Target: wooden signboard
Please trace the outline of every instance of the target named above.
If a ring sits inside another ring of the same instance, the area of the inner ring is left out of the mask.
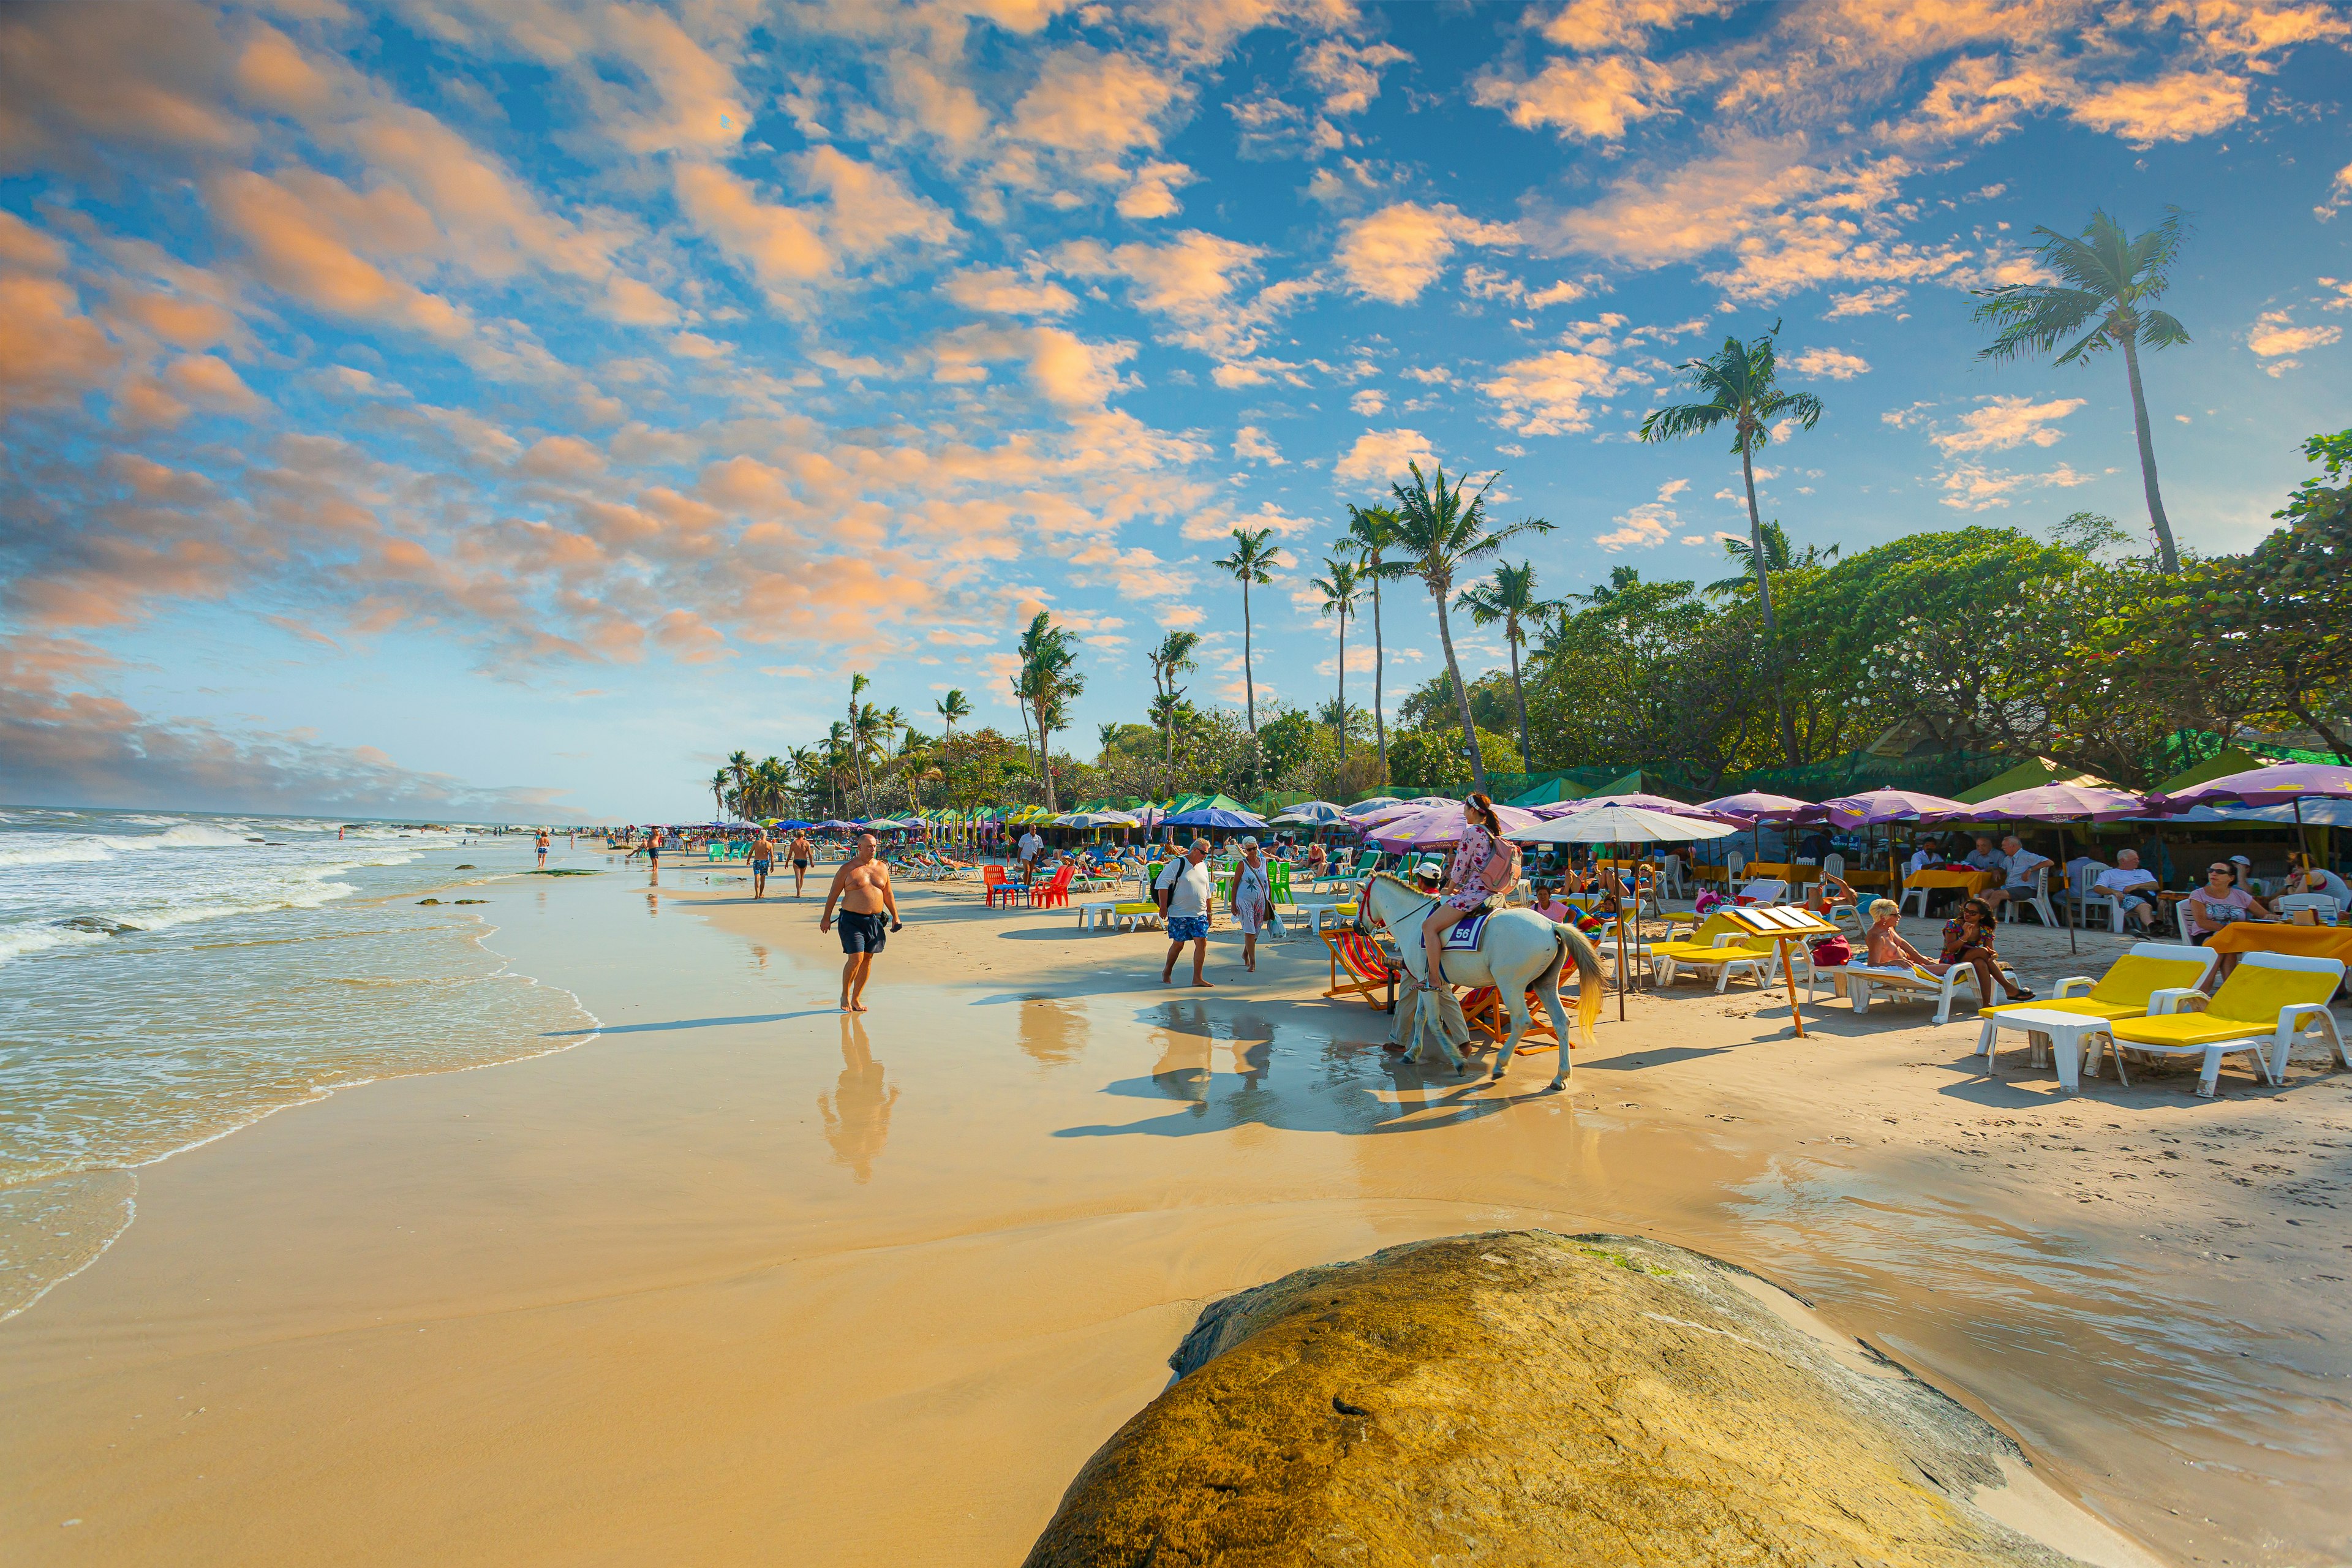
[[[1838,934],[1839,927],[1807,909],[1790,905],[1734,907],[1721,911],[1732,921],[1752,933],[1774,939],[1786,984],[1797,1037],[1806,1037],[1798,1000],[1789,950],[1790,942]]]

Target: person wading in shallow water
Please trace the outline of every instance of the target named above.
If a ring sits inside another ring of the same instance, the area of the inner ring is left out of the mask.
[[[901,929],[887,864],[877,858],[877,837],[869,832],[859,836],[853,857],[835,874],[821,916],[820,931],[830,930],[835,923],[835,902],[842,906],[838,922],[845,958],[839,1009],[844,1013],[864,1012],[862,994],[868,980],[872,957],[883,950],[887,933]]]
[[[764,826],[758,829],[756,837],[750,848],[749,862],[752,876],[754,900],[763,899],[765,885],[772,868],[774,846]]]

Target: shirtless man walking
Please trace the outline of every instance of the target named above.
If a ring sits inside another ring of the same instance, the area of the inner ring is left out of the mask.
[[[840,938],[845,959],[843,970],[840,1011],[847,1013],[866,1011],[861,996],[868,979],[872,956],[883,950],[887,933],[901,928],[887,864],[877,858],[877,836],[870,833],[859,835],[852,858],[835,873],[820,921],[820,931],[831,929],[835,922],[835,905],[840,903]]]
[[[757,831],[757,836],[750,848],[749,860],[752,876],[755,900],[763,899],[765,883],[772,865],[775,847],[762,826]]]
[[[795,883],[795,899],[803,898],[805,878],[813,863],[813,847],[804,829],[796,829],[786,848],[793,869]]]

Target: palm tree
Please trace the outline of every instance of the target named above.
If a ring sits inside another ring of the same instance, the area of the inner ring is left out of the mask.
[[[1050,738],[1053,729],[1062,727],[1069,702],[1084,690],[1084,679],[1076,673],[1073,635],[1066,628],[1051,626],[1049,612],[1037,612],[1018,646],[1023,666],[1014,682],[1016,695],[1036,714],[1038,770],[1045,783],[1047,809],[1058,809],[1050,763]]]
[[[870,816],[870,804],[866,788],[863,763],[863,746],[855,733],[857,730],[860,706],[858,700],[861,693],[870,686],[870,680],[864,674],[852,671],[847,714],[848,726],[853,733],[852,761],[861,805]]]
[[[740,796],[747,781],[751,765],[751,760],[747,751],[738,750],[730,753],[726,763],[726,770],[731,773],[737,793]]]
[[[1529,518],[1498,530],[1489,529],[1484,508],[1484,496],[1500,473],[1490,476],[1475,493],[1465,493],[1466,480],[1449,485],[1441,466],[1425,478],[1417,462],[1409,465],[1413,486],[1395,485],[1398,550],[1412,574],[1420,577],[1433,599],[1441,638],[1476,787],[1483,794],[1486,786],[1478,738],[1450,629],[1446,605],[1461,567],[1496,553],[1506,541],[1526,532],[1550,532],[1554,525],[1540,518]]]
[[[1476,626],[1502,625],[1510,658],[1511,674],[1517,715],[1523,773],[1534,773],[1518,650],[1527,640],[1527,626],[1563,608],[1559,601],[1538,601],[1535,596],[1535,571],[1530,561],[1516,567],[1501,562],[1489,581],[1464,589],[1456,604],[1470,613]]]
[[[1181,707],[1185,689],[1176,684],[1177,675],[1198,669],[1193,655],[1200,642],[1199,633],[1184,630],[1168,632],[1148,656],[1157,695],[1150,714],[1163,735],[1163,790],[1172,789],[1172,740],[1176,716]]]
[[[942,721],[946,735],[946,744],[951,747],[955,724],[970,718],[972,709],[967,695],[960,689],[950,688],[944,697],[935,701],[935,710]]]
[[[1995,340],[1978,357],[2002,363],[2026,353],[2048,353],[2071,337],[2075,339],[2053,363],[2084,363],[2102,350],[2120,348],[2126,364],[2147,502],[2164,574],[2179,574],[2177,548],[2161,497],[2137,352],[2139,345],[2158,349],[2191,341],[2182,323],[2167,312],[2143,308],[2168,289],[2168,268],[2176,258],[2189,230],[2181,209],[2168,205],[2166,220],[2135,238],[2103,210],[2096,208],[2079,239],[2037,226],[2039,258],[2063,280],[2057,285],[2019,284],[1975,291],[1987,300],[1974,311],[1976,321],[2000,329]]]
[[[1764,523],[1765,569],[1769,574],[1797,569],[1809,569],[1822,565],[1840,555],[1841,548],[1836,542],[1825,546],[1808,544],[1801,556],[1795,552],[1779,520],[1769,520]],[[1753,548],[1748,542],[1727,538],[1723,541],[1726,556],[1738,569],[1737,575],[1706,584],[1706,593],[1737,595],[1753,591],[1758,578],[1752,563]]]
[[[1756,499],[1752,458],[1755,451],[1770,442],[1774,424],[1788,418],[1805,430],[1812,429],[1825,411],[1819,398],[1811,394],[1788,392],[1776,385],[1776,339],[1780,324],[1777,321],[1770,331],[1746,344],[1728,335],[1716,355],[1679,365],[1706,401],[1653,410],[1639,427],[1639,439],[1654,443],[1705,433],[1728,419],[1735,423],[1733,451],[1740,456],[1751,526],[1751,544],[1762,622],[1768,635],[1777,629],[1766,567],[1764,528]]]
[[[731,776],[729,767],[721,767],[715,772],[709,784],[714,795],[714,816],[723,818],[725,814],[724,797]],[[737,792],[740,799],[740,781],[737,785]],[[740,756],[746,754],[739,752],[734,755]]]
[[[1326,558],[1327,577],[1313,579],[1311,585],[1323,595],[1319,614],[1334,616],[1338,620],[1339,642],[1338,685],[1339,761],[1343,774],[1347,761],[1347,735],[1345,686],[1346,636],[1347,621],[1354,612],[1362,584],[1354,563],[1344,556]]]
[[[829,727],[824,745],[826,768],[832,785],[832,802],[835,817],[841,816],[844,808],[841,786],[841,773],[849,762],[851,727],[844,721],[835,721]]]
[[[1408,562],[1387,562],[1383,552],[1397,542],[1398,516],[1390,507],[1359,508],[1349,506],[1349,529],[1335,547],[1355,549],[1360,556],[1360,576],[1370,584],[1375,637],[1375,699],[1373,712],[1382,781],[1386,781],[1388,765],[1383,705],[1384,645],[1381,615],[1381,582],[1411,574]]]
[[[1244,666],[1246,716],[1253,742],[1253,787],[1263,788],[1263,759],[1255,718],[1253,635],[1249,589],[1254,584],[1264,586],[1273,582],[1269,569],[1280,563],[1280,551],[1270,545],[1271,527],[1252,531],[1237,528],[1230,531],[1236,545],[1232,554],[1214,563],[1216,566],[1232,574],[1241,583],[1244,615]]]
[[[819,792],[819,774],[822,764],[819,753],[814,748],[790,748],[785,756],[792,775],[801,781],[802,787],[813,796]]]

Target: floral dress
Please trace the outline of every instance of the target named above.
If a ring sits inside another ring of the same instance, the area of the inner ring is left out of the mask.
[[[1486,884],[1485,874],[1496,858],[1510,854],[1508,846],[1499,845],[1485,828],[1475,823],[1468,823],[1449,867],[1449,879],[1456,884],[1457,890],[1445,896],[1440,906],[1465,917],[1485,906],[1494,895]]]

